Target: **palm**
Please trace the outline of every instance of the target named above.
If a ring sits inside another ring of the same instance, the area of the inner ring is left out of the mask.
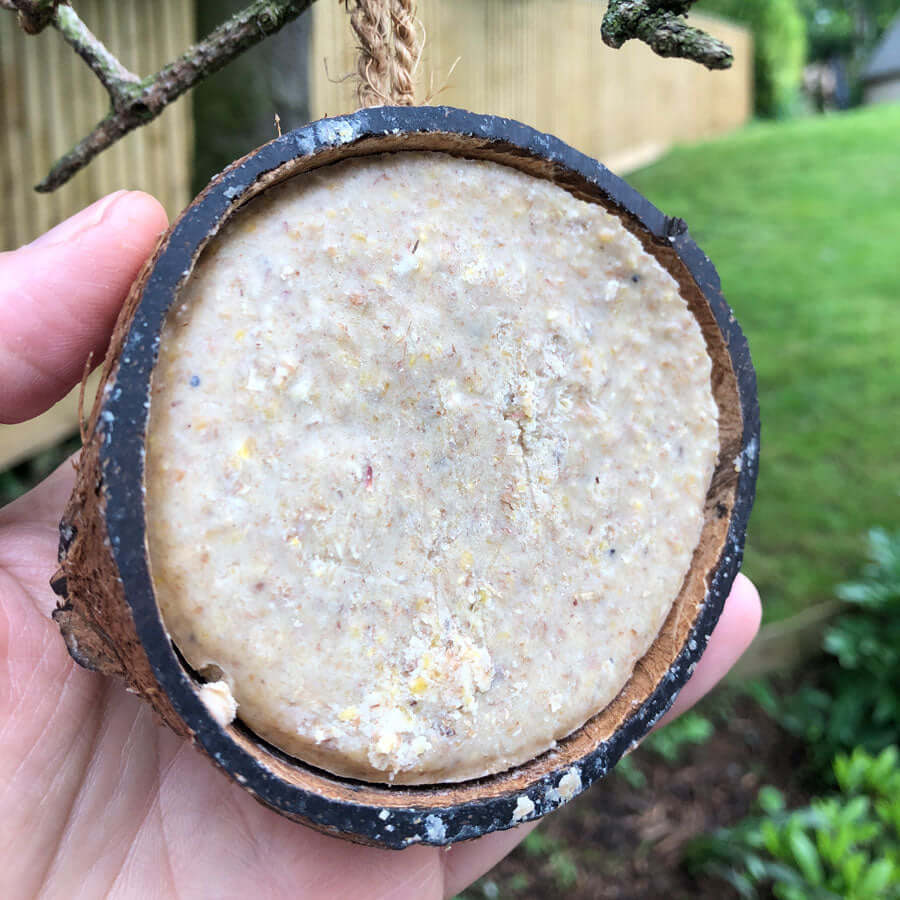
[[[55,567],[58,519],[73,483],[72,467],[66,463],[36,490],[0,511],[0,638],[5,677],[0,684],[0,770],[7,774],[0,796],[0,897],[69,896],[77,886],[82,896],[241,896],[260,891],[266,896],[433,898],[455,893],[505,855],[526,829],[492,835],[447,851],[419,847],[398,853],[351,845],[299,826],[264,808],[216,771],[198,752],[155,722],[151,710],[117,683],[77,667],[69,657],[50,614],[55,602],[47,582]],[[12,287],[0,296],[0,415],[14,421],[36,413],[72,384],[89,349],[102,349],[126,288],[162,227],[159,207],[143,196],[128,194],[98,212],[81,214],[87,224],[47,243],[0,256],[0,284]],[[758,600],[746,582],[730,600],[707,657],[679,704],[683,708],[716,681],[748,643],[758,619]]]
[[[203,896],[216,884],[215,897],[244,896],[265,883],[267,896],[294,896],[304,887],[314,896],[380,896],[439,897],[461,884],[454,874],[477,873],[500,857],[519,837],[500,835],[447,853],[420,847],[400,854],[349,845],[302,828],[263,808],[213,769],[192,747],[156,724],[148,707],[112,681],[74,666],[49,615],[54,603],[47,579],[56,550],[58,516],[73,481],[68,463],[27,497],[0,512],[0,604],[8,686],[0,710],[2,771],[13,773],[0,800],[0,840],[13,867],[0,876],[0,896],[38,896],[42,884],[60,887],[80,884],[86,896],[149,896],[149,885],[162,896]]]

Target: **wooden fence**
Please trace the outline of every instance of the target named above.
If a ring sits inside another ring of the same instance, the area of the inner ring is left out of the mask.
[[[12,249],[31,240],[76,211],[108,193],[121,188],[146,190],[158,197],[172,217],[189,201],[192,136],[190,101],[185,97],[164,112],[159,120],[131,134],[95,160],[66,185],[52,194],[37,194],[32,187],[47,173],[53,161],[86,135],[108,109],[107,93],[82,61],[52,28],[37,36],[27,36],[20,30],[12,13],[0,9],[0,250]],[[88,25],[130,69],[144,75],[176,57],[194,38],[193,4],[182,0],[79,0],[77,10]],[[0,426],[0,469],[73,432],[76,426],[75,397],[71,395],[42,417],[20,426]]]
[[[419,0],[418,14],[427,34],[419,71],[419,95],[436,104],[445,104],[512,117],[554,134],[618,171],[634,168],[660,154],[674,142],[696,140],[730,131],[747,121],[752,111],[752,38],[747,30],[724,21],[692,14],[691,21],[727,41],[735,51],[735,64],[728,72],[710,72],[693,62],[662,59],[637,41],[614,51],[601,42],[600,28],[606,4],[588,0]],[[313,118],[350,111],[356,106],[354,79],[341,79],[355,69],[354,42],[343,4],[322,2],[314,4],[310,62],[310,105]]]

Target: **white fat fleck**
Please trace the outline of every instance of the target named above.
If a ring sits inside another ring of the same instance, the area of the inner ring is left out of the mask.
[[[531,799],[526,795],[522,795],[517,798],[517,803],[513,812],[512,821],[519,822],[532,814],[535,809],[535,805]]]
[[[238,705],[227,683],[223,681],[218,681],[205,684],[200,687],[198,694],[212,717],[222,727],[229,725],[236,717]]]
[[[265,379],[261,377],[255,372],[251,372],[246,383],[247,390],[255,392],[261,392],[265,390],[267,386]]]
[[[439,816],[432,814],[425,817],[425,831],[427,839],[431,842],[435,843],[439,843],[444,841],[446,837],[446,827],[444,822]]]
[[[398,262],[394,265],[394,272],[399,275],[405,275],[420,268],[421,263],[419,258],[415,255],[411,253],[405,253]]]
[[[319,138],[322,142],[335,144],[336,143],[347,143],[353,140],[356,133],[352,124],[346,121],[335,121],[324,119],[314,124]]]
[[[294,134],[294,143],[301,155],[308,155],[314,150],[314,142],[312,137],[303,131]]]
[[[745,464],[751,466],[755,461],[759,451],[759,442],[757,438],[753,437],[741,453],[734,460],[734,468],[736,472],[740,472]]]
[[[300,401],[305,401],[309,399],[313,388],[313,380],[307,375],[302,375],[293,383],[288,392],[293,399]]]
[[[558,790],[561,798],[565,801],[569,800],[582,790],[582,782],[580,770],[578,766],[572,766],[561,778],[558,785]]]

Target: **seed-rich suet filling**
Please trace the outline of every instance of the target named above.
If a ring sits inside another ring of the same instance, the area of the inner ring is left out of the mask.
[[[153,381],[146,475],[148,539],[153,579],[165,623],[187,661],[226,683],[247,726],[288,753],[342,776],[409,784],[462,780],[504,770],[548,749],[613,700],[655,638],[680,588],[700,536],[705,500],[717,455],[717,417],[704,338],[675,281],[615,216],[551,183],[498,164],[427,152],[407,152],[338,163],[287,182],[248,204],[206,248],[165,327]]]

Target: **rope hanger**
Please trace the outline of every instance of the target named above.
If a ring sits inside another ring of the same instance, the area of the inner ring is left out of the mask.
[[[358,40],[358,99],[361,108],[383,105],[411,106],[416,104],[414,77],[421,56],[422,44],[415,13],[416,0],[345,0],[345,5],[350,14],[352,28]]]

